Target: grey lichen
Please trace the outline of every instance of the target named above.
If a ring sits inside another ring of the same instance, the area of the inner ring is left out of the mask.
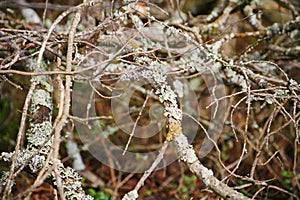
[[[134,191],[131,191],[125,195],[122,199],[123,200],[136,200],[138,197],[138,192],[136,190],[132,190]]]
[[[170,104],[176,104],[177,102],[176,98],[177,96],[174,91],[173,91],[169,85],[165,85],[165,84],[163,85],[157,89],[155,93],[159,95],[159,99],[162,104],[163,102],[168,101],[172,103]]]
[[[169,117],[171,117],[175,119],[180,121],[182,117],[182,113],[181,109],[178,108],[174,106],[167,106],[166,105],[165,110],[164,116],[167,117],[171,118]]]
[[[32,98],[32,104],[31,106],[32,110],[36,110],[39,104],[40,105],[44,106],[50,109],[51,111],[52,109],[52,102],[51,98],[50,93],[42,89],[38,89],[34,91]]]
[[[177,146],[178,152],[181,160],[183,161],[191,164],[197,161],[198,159],[193,148],[188,142],[187,137],[182,134],[177,134],[174,139],[175,143]]]
[[[166,35],[169,36],[170,36],[174,34],[175,35],[179,35],[181,31],[178,29],[172,26],[170,26],[167,28]]]
[[[7,171],[1,171],[0,175],[1,173],[0,180],[0,190],[1,188],[1,187],[5,186],[6,183],[9,176],[9,172]],[[14,182],[13,183],[14,185]]]
[[[196,49],[187,53],[178,60],[173,62],[175,63],[174,64],[178,66],[181,69],[183,69],[191,72],[192,73],[196,71],[201,72],[205,70],[207,65],[208,59],[207,55],[202,51],[200,49]]]
[[[14,153],[15,152],[9,152],[11,153],[7,152],[2,152],[1,155],[1,159],[6,162],[10,162],[12,157],[13,157]]]
[[[213,175],[213,171],[211,170],[210,170],[202,165],[201,166],[201,174],[203,181],[203,183],[207,186],[211,185],[210,184],[210,179]]]
[[[240,86],[241,87],[243,91],[247,91],[247,83],[244,77],[232,69],[228,67],[225,70],[226,75],[227,73],[228,78],[231,82],[236,84]]]
[[[18,166],[18,167],[24,164],[33,154],[30,150],[26,149],[22,150],[18,153],[16,160],[16,166]],[[1,156],[3,160],[3,161],[10,162],[11,162],[13,157],[15,153],[16,152],[9,152],[11,153],[3,152],[2,152]]]
[[[41,155],[36,155],[30,160],[29,165],[29,166],[33,173],[36,173],[37,172],[43,167],[46,160],[45,156]]]
[[[52,126],[51,122],[47,121],[43,121],[45,122],[35,124],[31,124],[31,126],[29,130],[28,128],[27,134],[27,138],[29,143],[33,145],[38,146],[42,145],[47,141],[45,140],[49,140],[49,137],[52,131]]]
[[[38,82],[42,87],[43,85],[43,88],[45,91],[50,93],[53,92],[53,86],[50,84],[48,78],[50,77],[44,76],[37,76],[39,77],[34,77]]]
[[[139,19],[141,18],[135,15],[131,15],[133,16],[131,18],[137,29],[139,29],[143,27],[144,25],[141,19]]]
[[[79,175],[73,168],[69,167],[64,167],[62,163],[59,160],[58,162],[58,168],[60,177],[62,180],[62,187],[63,185],[64,192],[66,199],[83,200],[91,200],[94,198],[89,195],[86,195],[83,189],[82,190],[81,179],[82,179]],[[55,175],[53,174],[54,183],[56,182]]]

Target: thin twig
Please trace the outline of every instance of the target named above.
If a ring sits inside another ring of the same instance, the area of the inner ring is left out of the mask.
[[[130,136],[127,143],[122,155],[126,155],[125,154],[128,148],[133,136],[134,136],[135,131],[138,121],[139,121],[143,111],[147,103],[150,96],[151,95],[147,95],[147,96],[142,106],[137,118],[135,122],[132,130],[130,134]],[[151,90],[150,93],[151,94],[153,90]]]

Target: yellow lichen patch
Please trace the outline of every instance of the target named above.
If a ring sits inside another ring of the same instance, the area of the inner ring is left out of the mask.
[[[174,138],[175,134],[180,134],[182,132],[181,127],[179,124],[169,124],[169,130],[167,134],[166,140],[168,141],[172,141]]]

